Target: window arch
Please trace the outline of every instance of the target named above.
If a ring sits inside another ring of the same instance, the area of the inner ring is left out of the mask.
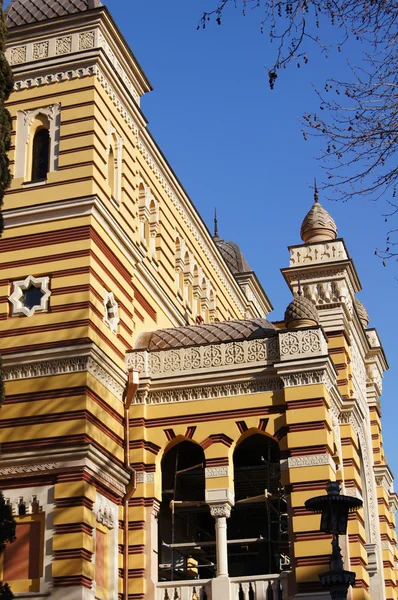
[[[183,440],[175,445],[164,455],[161,466],[162,474],[162,500],[159,513],[158,530],[159,581],[213,577],[215,573],[215,531],[214,520],[205,501],[205,457],[202,447],[188,440]],[[205,545],[200,546],[201,540]]]
[[[48,128],[44,127],[39,127],[36,131],[34,135],[32,147],[32,163],[31,182],[45,180],[49,171],[50,153],[50,134]]]
[[[279,573],[282,564],[288,562],[287,556],[288,552],[287,504],[281,481],[279,444],[272,438],[260,433],[254,433],[244,439],[236,448],[233,456],[234,471],[235,504],[228,522],[228,539],[237,541],[228,545],[228,560],[230,576],[248,576],[262,574]]]

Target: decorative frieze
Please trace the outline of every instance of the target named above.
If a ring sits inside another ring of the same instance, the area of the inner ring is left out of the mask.
[[[348,256],[342,241],[338,240],[333,242],[323,243],[314,243],[310,245],[294,247],[290,247],[290,267],[306,264],[322,263],[348,259]]]
[[[4,477],[18,475],[30,475],[34,476],[39,473],[48,471],[56,469],[60,467],[60,463],[45,463],[43,464],[34,464],[18,465],[6,467],[0,467],[0,477]]]
[[[215,467],[206,467],[205,470],[205,478],[208,479],[228,476],[228,466],[217,466]]]
[[[239,365],[251,365],[257,363],[265,364],[273,362],[279,358],[278,338],[274,336],[269,338],[254,340],[246,340],[239,342],[224,343],[158,351],[137,351],[129,353],[126,358],[126,365],[128,370],[137,370],[144,375],[154,377],[184,373],[188,371],[209,370],[232,367]]]
[[[328,353],[326,340],[322,331],[319,327],[318,329],[306,329],[293,331],[281,332],[279,334],[280,357],[281,361],[288,360],[294,360],[316,355],[322,356]]]
[[[278,378],[268,378],[270,379],[257,380],[242,382],[237,382],[219,385],[212,385],[197,387],[181,387],[173,389],[158,390],[154,391],[140,390],[133,401],[134,404],[163,404],[177,402],[183,402],[234,396],[278,390],[282,389],[282,381]]]
[[[136,483],[139,484],[137,483],[153,484],[155,480],[155,473],[153,472],[148,472],[138,471],[136,474]]]
[[[332,380],[330,375],[326,369],[320,369],[318,370],[312,370],[289,373],[281,375],[281,379],[284,387],[293,387],[317,384],[324,384],[329,392],[335,383]]]
[[[328,454],[316,454],[314,455],[308,455],[292,457],[287,458],[280,461],[281,469],[283,471],[288,470],[294,468],[309,467],[314,466],[330,466],[334,470],[336,469],[335,464],[332,457]]]
[[[3,366],[3,377],[5,381],[17,380],[79,372],[87,372],[92,375],[110,391],[122,401],[124,391],[124,387],[96,360],[92,357],[88,356],[81,356],[38,362],[33,362],[26,364],[18,364],[10,366]]]

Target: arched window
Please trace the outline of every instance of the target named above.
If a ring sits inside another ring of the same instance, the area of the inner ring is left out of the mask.
[[[162,461],[162,501],[160,506],[158,526],[159,538],[159,581],[164,581],[213,577],[215,573],[215,529],[214,520],[205,501],[205,473],[204,469],[205,459],[203,450],[200,446],[189,441],[183,441],[169,449]]]
[[[228,523],[228,560],[230,576],[245,576],[280,573],[282,563],[288,562],[287,556],[288,550],[287,506],[281,482],[279,445],[275,440],[259,433],[245,438],[237,447],[234,453],[234,473],[235,505]]]
[[[46,179],[49,169],[50,136],[48,128],[39,128],[36,132],[34,136],[32,150],[32,170],[31,181],[38,181]]]

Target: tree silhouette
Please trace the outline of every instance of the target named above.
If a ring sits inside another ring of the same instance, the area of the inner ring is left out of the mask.
[[[398,207],[395,201],[398,178],[398,168],[394,159],[398,149],[398,3],[386,0],[214,0],[214,8],[202,15],[199,27],[205,27],[214,19],[221,25],[225,11],[233,7],[242,9],[243,14],[252,9],[258,12],[261,32],[267,34],[276,51],[268,68],[269,83],[272,89],[283,69],[292,63],[300,67],[309,61],[308,53],[317,48],[326,55],[333,49],[342,53],[348,40],[360,41],[363,54],[357,65],[351,65],[352,77],[347,81],[327,80],[323,94],[319,93],[320,112],[305,114],[303,120],[303,133],[305,140],[310,135],[321,136],[321,162],[327,175],[323,187],[330,191],[336,199],[348,200],[356,195],[367,196],[374,200],[389,191],[387,198],[391,203],[391,215]],[[335,25],[335,41],[331,44],[326,42],[327,30],[321,27],[327,23]]]

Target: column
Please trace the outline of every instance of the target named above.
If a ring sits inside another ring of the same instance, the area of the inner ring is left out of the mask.
[[[229,518],[231,513],[231,505],[227,503],[209,506],[211,514],[215,519],[216,547],[217,573],[217,577],[228,577],[228,559],[227,536],[227,518]]]

